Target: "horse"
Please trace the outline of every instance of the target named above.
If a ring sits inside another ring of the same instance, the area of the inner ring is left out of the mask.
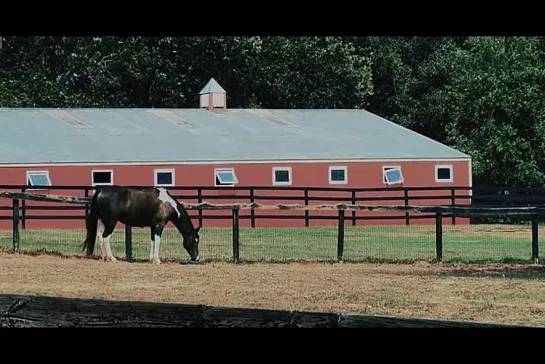
[[[162,234],[165,226],[170,220],[183,237],[182,245],[189,255],[191,262],[199,262],[199,233],[200,227],[195,228],[190,217],[183,206],[164,188],[148,187],[141,188],[137,187],[101,186],[93,195],[90,206],[90,211],[86,219],[86,237],[82,245],[88,256],[93,255],[97,234],[99,238],[103,261],[117,262],[111,251],[110,239],[117,223],[120,222],[128,226],[144,228],[150,227],[150,253],[149,258],[151,263],[162,264],[159,255],[159,248]]]

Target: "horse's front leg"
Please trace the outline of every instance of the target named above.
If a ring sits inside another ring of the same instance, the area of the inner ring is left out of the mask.
[[[154,226],[151,226],[150,229],[150,244],[149,261],[152,262],[153,262],[154,255],[155,237],[155,230]]]
[[[157,264],[161,264],[161,261],[159,257],[159,251],[162,233],[163,232],[164,224],[158,224],[155,228],[154,240],[153,254],[152,263]]]

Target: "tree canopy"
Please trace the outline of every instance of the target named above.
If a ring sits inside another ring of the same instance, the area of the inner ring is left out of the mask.
[[[5,37],[0,54],[0,107],[196,107],[200,90],[212,76],[228,91],[229,108],[363,108],[473,156],[474,183],[482,185],[544,186],[545,168],[545,39],[541,37],[197,37],[39,37]]]

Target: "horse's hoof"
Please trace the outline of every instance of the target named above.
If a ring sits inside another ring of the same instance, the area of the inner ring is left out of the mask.
[[[152,258],[152,263],[155,264],[160,264],[162,263],[160,259],[156,258],[154,258],[153,260]]]

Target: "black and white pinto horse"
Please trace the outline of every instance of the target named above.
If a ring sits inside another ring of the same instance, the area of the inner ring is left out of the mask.
[[[89,256],[93,254],[97,236],[99,241],[103,260],[108,261],[117,261],[110,249],[110,239],[117,223],[120,222],[128,226],[141,227],[150,227],[150,262],[160,264],[159,249],[161,238],[164,228],[170,220],[184,238],[182,244],[189,255],[191,261],[195,262],[199,260],[199,233],[200,227],[194,228],[190,217],[182,205],[164,188],[136,188],[117,186],[101,186],[93,196],[90,207],[90,211],[86,220],[87,235],[82,247]]]

